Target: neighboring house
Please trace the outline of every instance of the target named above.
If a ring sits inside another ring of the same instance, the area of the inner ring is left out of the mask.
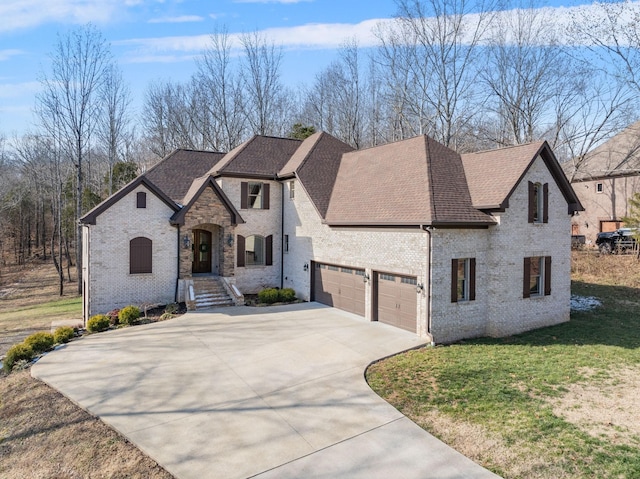
[[[240,304],[243,294],[256,293],[264,287],[292,287],[300,298],[326,304],[405,329],[440,343],[481,336],[504,336],[569,320],[570,288],[570,218],[582,207],[546,141],[462,156],[425,136],[358,151],[322,131],[303,141],[257,136],[227,154],[178,150],[93,209],[80,220],[84,226],[84,317],[129,304],[184,302],[196,309],[207,284],[220,283],[228,297]]]
[[[614,231],[623,225],[622,218],[630,213],[628,201],[635,193],[640,192],[640,121],[629,126],[621,132],[587,154],[584,159],[566,162],[563,166],[585,210],[571,220],[572,235],[584,235],[588,244],[594,244],[598,233]]]

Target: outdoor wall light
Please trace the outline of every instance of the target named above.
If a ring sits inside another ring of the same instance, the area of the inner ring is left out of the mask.
[[[228,246],[232,246],[233,244],[234,239],[233,234],[229,233],[227,236],[226,241]]]
[[[303,269],[305,272],[308,271],[309,267],[308,263],[305,263],[303,267]]]
[[[191,235],[189,234],[184,234],[182,238],[182,243],[183,249],[189,249],[191,246]]]
[[[418,293],[422,293],[424,290],[424,285],[422,283],[418,283],[416,287],[416,292]]]
[[[370,278],[369,274],[365,273],[363,277],[363,281],[366,283],[370,280]]]

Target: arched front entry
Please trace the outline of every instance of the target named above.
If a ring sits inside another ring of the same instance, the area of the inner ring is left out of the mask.
[[[212,235],[210,231],[195,229],[193,232],[193,254],[192,273],[212,273]]]

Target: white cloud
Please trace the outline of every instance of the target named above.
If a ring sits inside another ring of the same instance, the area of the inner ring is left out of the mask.
[[[270,3],[291,4],[307,2],[311,2],[315,0],[234,0],[234,3]]]
[[[89,22],[102,23],[110,20],[123,5],[123,0],[1,0],[0,5],[0,32],[7,32],[27,28],[54,21],[70,23],[85,23]]]
[[[147,23],[180,23],[199,22],[204,20],[204,17],[199,16],[195,15],[182,15],[184,16],[169,17],[165,17],[150,19]]]
[[[34,81],[29,82],[19,83],[6,83],[0,84],[0,98],[11,99],[26,95],[32,95],[40,91],[42,87],[40,82]]]
[[[337,49],[347,40],[356,39],[360,47],[372,47],[379,43],[373,32],[378,25],[391,25],[395,20],[388,18],[364,20],[358,23],[320,23],[286,27],[270,28],[260,31],[265,38],[287,49]],[[114,42],[113,44],[132,48],[126,61],[138,63],[159,61],[166,62],[183,60],[196,55],[210,44],[210,34],[147,38],[138,38]],[[582,18],[593,18],[594,25],[603,20],[598,17],[596,7],[591,4],[574,7],[546,7],[539,10],[539,18],[545,21],[553,21],[559,31],[566,31],[576,15]],[[234,48],[240,48],[241,33],[229,33],[231,44]],[[629,13],[636,12],[640,15],[640,2],[628,2]],[[514,10],[499,12],[498,15],[507,17],[514,14]],[[471,23],[477,21],[477,16],[472,15],[468,18]],[[297,0],[280,0],[280,2],[294,2]],[[546,40],[542,37],[541,44]],[[247,2],[256,0],[242,0]]]
[[[0,61],[5,61],[10,59],[11,57],[23,54],[25,53],[24,51],[17,49],[7,49],[3,50],[0,50]]]

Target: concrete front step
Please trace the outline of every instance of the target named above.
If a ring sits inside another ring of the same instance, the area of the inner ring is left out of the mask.
[[[219,279],[211,277],[200,277],[198,278],[193,278],[193,287],[195,295],[195,300],[191,303],[195,308],[196,310],[220,306],[227,306],[235,304],[233,299],[229,295],[225,287],[221,284]]]

